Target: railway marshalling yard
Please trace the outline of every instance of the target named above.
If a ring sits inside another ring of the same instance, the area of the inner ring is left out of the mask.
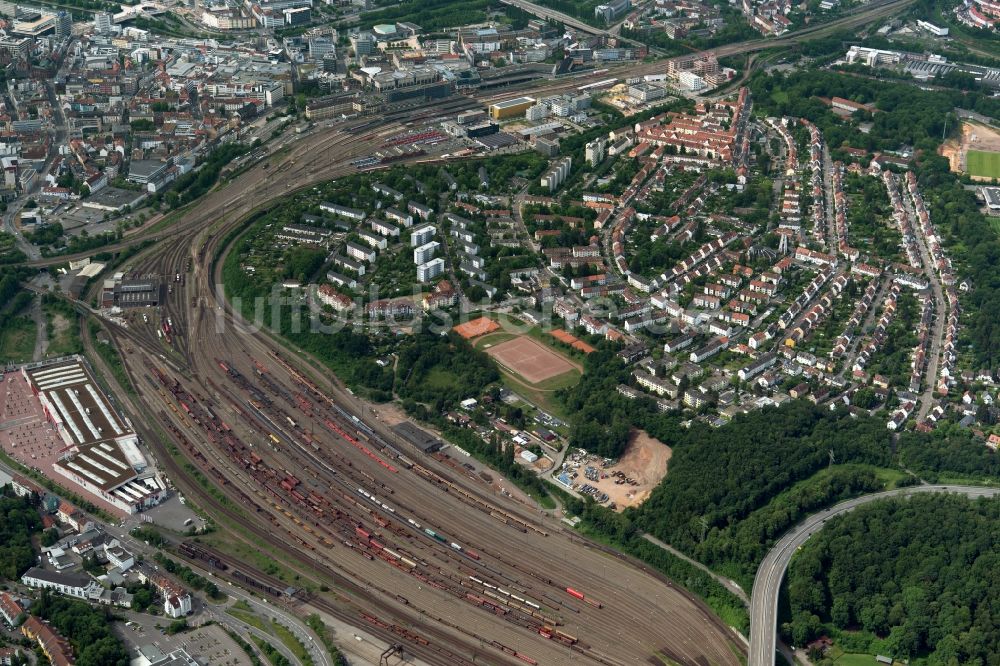
[[[178,223],[179,230],[133,258],[126,269],[139,274],[183,275],[163,304],[161,316],[110,328],[137,396],[123,398],[144,439],[178,488],[216,519],[227,538],[280,562],[302,588],[331,590],[300,595],[286,603],[317,610],[358,627],[424,663],[633,664],[637,663],[736,664],[744,649],[734,633],[684,590],[614,553],[585,540],[531,507],[500,495],[444,458],[417,452],[376,419],[354,420],[369,412],[333,378],[298,360],[265,333],[238,323],[217,291],[226,239],[252,209],[292,190],[350,172],[350,161],[371,152],[370,136],[347,128],[320,132],[264,167],[260,164],[205,198]],[[233,558],[207,547],[203,551],[229,564],[220,577],[242,576],[283,588],[286,584],[265,573],[259,559]],[[382,134],[400,129],[390,120],[376,130]]]
[[[446,460],[422,454],[402,442],[332,378],[261,331],[239,325],[220,296],[220,265],[232,232],[243,225],[250,214],[290,192],[352,172],[351,162],[371,155],[383,137],[402,131],[407,115],[396,113],[371,121],[319,129],[273,152],[270,158],[201,199],[167,229],[140,232],[105,249],[112,253],[158,233],[157,242],[119,268],[142,275],[181,276],[156,316],[124,326],[106,322],[135,395],[113,386],[143,439],[176,487],[217,521],[221,538],[245,555],[237,557],[207,545],[187,553],[218,576],[248,586],[302,614],[317,611],[392,645],[401,645],[408,660],[430,664],[637,664],[642,663],[737,664],[746,651],[739,638],[701,603],[663,578],[579,536],[537,510],[499,495]],[[862,22],[907,4],[910,0],[890,0],[838,22]],[[718,56],[756,50],[778,43],[759,41],[719,48]],[[550,93],[587,83],[587,76],[543,84]],[[85,335],[85,346],[110,382],[113,376]],[[658,70],[663,63],[645,63],[629,68],[634,76]],[[281,591],[291,583],[306,590],[288,599]],[[36,266],[60,264],[75,256],[31,262]],[[285,572],[281,580],[270,574],[275,564]],[[458,110],[439,108],[440,117]]]

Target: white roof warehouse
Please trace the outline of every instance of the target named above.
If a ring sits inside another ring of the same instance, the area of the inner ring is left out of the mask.
[[[133,513],[159,502],[166,493],[164,484],[152,474],[140,475],[148,465],[138,446],[138,437],[127,422],[120,417],[97,386],[88,369],[79,357],[54,363],[23,366],[22,373],[41,404],[47,418],[54,426],[66,446],[66,454],[53,465],[54,470],[127,513]]]

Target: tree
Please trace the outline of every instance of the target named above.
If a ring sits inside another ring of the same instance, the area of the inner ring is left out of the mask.
[[[41,531],[41,521],[38,513],[28,498],[13,497],[6,494],[0,494],[0,515],[4,518],[0,522],[0,577],[9,580],[16,580],[35,562],[35,554],[31,542],[31,537]],[[3,296],[3,281],[0,281],[0,296]],[[0,303],[5,300],[0,297]]]
[[[146,587],[142,587],[133,593],[132,603],[131,608],[139,612],[145,612],[152,604],[155,598],[153,591]]]
[[[129,662],[129,655],[123,644],[111,633],[111,613],[107,607],[93,607],[84,602],[54,595],[45,590],[30,610],[33,614],[49,622],[57,632],[69,640],[76,656],[75,663],[79,666],[126,666]]]
[[[186,631],[189,627],[186,619],[182,618],[173,621],[166,627],[165,632],[170,635]]]
[[[922,494],[906,499],[893,499],[865,505],[850,513],[831,519],[820,533],[811,538],[793,560],[788,573],[788,596],[793,619],[787,631],[796,642],[804,636],[855,628],[855,622],[871,635],[855,634],[858,640],[871,642],[870,646],[858,645],[859,651],[885,651],[900,660],[917,658],[927,664],[988,663],[1000,649],[1000,619],[978,611],[1000,602],[1000,581],[995,568],[1000,557],[991,542],[1000,513],[1000,499],[972,501],[964,497],[941,494]],[[829,590],[832,601],[815,602],[815,590]],[[819,625],[811,619],[816,614]]]
[[[866,387],[855,392],[852,398],[852,404],[863,409],[871,409],[879,404],[879,399],[873,389]]]

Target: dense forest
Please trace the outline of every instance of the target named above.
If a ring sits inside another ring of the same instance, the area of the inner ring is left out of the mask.
[[[85,602],[51,594],[47,591],[43,591],[40,598],[36,600],[31,609],[32,614],[48,621],[59,634],[69,639],[74,651],[74,663],[78,666],[127,666],[129,662],[129,653],[121,641],[113,635],[111,628],[112,615],[109,608],[101,606],[91,606]]]
[[[824,530],[810,539],[791,563],[787,586],[792,618],[783,628],[795,645],[803,645],[823,634],[836,636],[845,649],[884,654],[928,664],[993,664],[1000,653],[1000,617],[995,610],[1000,604],[1000,553],[996,546],[996,530],[1000,520],[1000,500],[972,500],[942,494],[921,496],[869,504],[829,521]]]
[[[41,532],[42,526],[37,508],[26,498],[3,494],[0,498],[0,568],[0,577],[7,580],[16,580],[35,563],[35,552],[31,540],[33,535]]]
[[[641,538],[640,532],[645,531],[682,550],[750,590],[758,563],[777,539],[803,517],[846,498],[884,489],[891,479],[896,487],[918,482],[904,468],[931,482],[943,477],[997,479],[1000,469],[997,456],[964,430],[944,428],[929,434],[904,433],[894,445],[882,419],[851,416],[843,411],[830,412],[800,400],[743,416],[718,429],[695,423],[688,430],[679,426],[675,417],[660,414],[638,402],[620,404],[616,393],[593,392],[584,412],[590,418],[642,424],[673,448],[669,473],[643,506],[619,514],[586,500],[567,499],[567,510],[584,518],[584,530],[648,562],[707,600],[714,610],[736,626],[742,626],[742,608],[737,599],[703,575]],[[805,625],[817,632],[818,621],[810,619]],[[830,466],[831,450],[836,464]]]
[[[586,372],[578,386],[559,395],[571,416],[571,444],[608,456],[618,456],[625,448],[629,428],[638,426],[674,449],[669,473],[642,507],[627,511],[623,520],[591,513],[601,532],[618,543],[627,543],[636,528],[649,532],[738,581],[749,584],[759,562],[773,542],[802,517],[851,496],[883,489],[890,479],[898,486],[917,481],[901,470],[905,469],[933,482],[940,478],[997,479],[1000,475],[1000,459],[965,430],[945,426],[930,434],[906,432],[894,443],[881,418],[852,416],[844,410],[830,411],[801,400],[744,415],[718,429],[696,422],[681,428],[679,415],[659,413],[650,400],[626,400],[614,388],[628,379],[628,369],[610,350],[603,348],[586,359]]]
[[[645,529],[682,550],[716,561],[732,558],[754,563],[763,539],[777,538],[795,518],[795,511],[779,510],[767,521],[734,532],[731,526],[744,520],[798,482],[807,479],[829,465],[831,451],[838,463],[867,463],[880,466],[891,465],[891,435],[878,419],[852,419],[846,412],[821,409],[805,401],[797,401],[778,408],[769,408],[738,417],[726,427],[715,429],[699,423],[675,433],[669,473],[640,510],[636,520]],[[823,496],[839,497],[847,487],[870,489],[870,481],[835,477],[827,481],[833,486],[819,493]],[[789,505],[813,507],[824,502],[804,497],[787,499]]]
[[[572,414],[570,444],[576,447],[583,448],[606,457],[618,457],[624,452],[627,442],[629,429],[639,412],[633,411],[637,407],[617,392],[616,388],[619,384],[628,382],[629,372],[622,361],[616,358],[612,350],[602,348],[586,357],[584,367],[585,372],[580,381],[575,387],[561,391],[558,396],[568,411]]]
[[[842,500],[862,494],[884,490],[884,483],[872,470],[849,465],[839,465],[818,473],[814,478],[797,484],[777,495],[764,506],[752,512],[744,518],[722,527],[716,527],[706,531],[704,540],[694,548],[695,555],[701,561],[741,583],[746,589],[750,589],[758,565],[772,545],[798,521],[813,513]]]
[[[490,357],[484,352],[474,349],[470,343],[453,332],[443,337],[424,329],[402,344],[398,352],[398,358],[396,390],[400,397],[431,405],[437,413],[456,408],[463,398],[478,397],[490,384],[500,380],[500,374]]]
[[[1000,480],[1000,457],[986,446],[968,430],[952,424],[944,424],[928,434],[909,432],[902,433],[897,445],[901,465],[919,471],[923,479],[933,483],[942,478],[955,478],[985,479],[994,483]]]
[[[611,385],[620,380],[621,363],[608,354],[594,366],[611,374],[585,375],[581,395],[575,395],[575,419],[584,418],[583,429],[608,429],[612,423],[629,423],[643,427],[674,449],[668,474],[643,506],[618,514],[589,500],[567,500],[567,509],[584,518],[585,530],[657,566],[690,589],[701,589],[716,612],[736,616],[739,603],[640,538],[639,531],[647,532],[678,548],[749,589],[758,563],[777,539],[803,517],[846,498],[884,489],[890,479],[897,487],[917,482],[904,468],[931,482],[941,477],[996,478],[1000,472],[998,457],[965,431],[946,427],[932,433],[903,433],[895,444],[880,417],[854,417],[842,410],[832,412],[801,400],[744,415],[717,429],[697,423],[683,429],[675,416],[660,414],[642,401],[627,401],[601,382]],[[574,420],[574,432],[582,424]]]

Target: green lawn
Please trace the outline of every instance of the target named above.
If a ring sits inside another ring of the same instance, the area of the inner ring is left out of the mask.
[[[253,613],[248,611],[231,608],[225,611],[230,615],[247,624],[265,632],[269,632],[267,624]]]
[[[995,233],[1000,234],[1000,217],[989,217],[988,220],[991,227]]]
[[[452,373],[440,368],[433,368],[428,373],[425,379],[425,385],[434,389],[457,390],[461,388],[459,384],[458,377]]]
[[[501,376],[505,386],[530,401],[536,406],[557,417],[566,420],[569,416],[555,396],[554,390],[575,385],[579,380],[581,375],[575,369],[536,385],[529,384],[500,367]]]
[[[581,377],[581,373],[574,369],[542,381],[531,386],[538,390],[549,391],[565,388],[569,388],[576,385]]]
[[[1000,152],[990,152],[970,150],[967,155],[967,170],[970,175],[991,178],[1000,178]]]
[[[35,345],[37,332],[35,323],[27,317],[15,317],[3,326],[0,330],[0,362],[22,362],[31,360]]]
[[[272,621],[271,623],[273,632],[279,639],[296,657],[304,666],[312,666],[313,662],[306,648],[298,638],[286,627],[279,623]]]

